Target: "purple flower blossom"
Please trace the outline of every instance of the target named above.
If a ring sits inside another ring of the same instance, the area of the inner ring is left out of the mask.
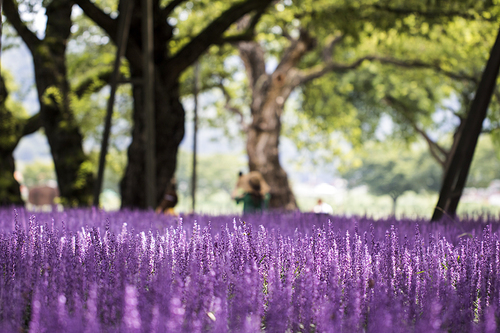
[[[50,213],[0,209],[0,332],[24,331],[35,332],[375,332],[470,332],[495,332],[500,314],[500,251],[499,222],[490,216],[478,216],[449,224],[407,219],[389,219],[374,220],[367,217],[331,217],[305,213],[249,215],[242,222],[238,217],[195,215],[176,218],[139,211],[106,212],[95,209],[79,209]]]

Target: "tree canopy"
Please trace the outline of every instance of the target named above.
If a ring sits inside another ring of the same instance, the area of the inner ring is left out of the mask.
[[[239,55],[245,68],[246,80],[232,74],[219,74],[226,101],[223,106],[241,118],[246,137],[250,169],[260,170],[271,184],[276,181],[276,187],[287,188],[286,175],[276,159],[284,105],[294,91],[300,103],[300,112],[308,122],[299,122],[296,128],[287,127],[287,134],[294,136],[305,149],[311,150],[332,143],[327,149],[333,152],[340,152],[339,141],[354,147],[374,137],[384,116],[389,116],[394,126],[392,135],[410,142],[421,136],[426,138],[433,156],[445,167],[449,150],[436,144],[436,136],[428,133],[441,130],[444,122],[436,121],[437,114],[448,108],[447,102],[454,100],[456,105],[467,104],[462,99],[474,91],[493,38],[479,38],[484,35],[489,36],[496,28],[498,10],[488,2],[445,2],[423,4],[415,2],[358,2],[354,3],[323,1],[293,3],[285,1],[276,5],[256,26],[256,42],[237,42]],[[284,190],[274,195],[282,197],[276,201],[277,206],[293,205],[293,195]],[[236,81],[242,81],[251,89],[238,89]],[[312,128],[306,136],[301,134],[306,126]],[[454,110],[458,119],[463,118],[463,112]],[[336,133],[335,140],[330,140],[332,131]],[[301,135],[306,138],[306,142],[301,142]]]

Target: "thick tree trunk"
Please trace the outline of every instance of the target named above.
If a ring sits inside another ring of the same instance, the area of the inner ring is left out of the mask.
[[[19,205],[24,205],[24,201],[22,199],[20,189],[20,185],[14,177],[15,166],[12,151],[6,151],[0,146],[0,206]]]
[[[271,195],[270,208],[290,210],[297,210],[297,203],[289,184],[287,175],[281,166],[279,160],[279,140],[281,129],[281,117],[284,105],[291,92],[300,83],[299,70],[295,67],[302,57],[312,48],[314,41],[307,33],[302,32],[298,40],[294,40],[284,53],[280,62],[273,74],[269,76],[265,70],[265,60],[263,48],[257,42],[239,42],[239,51],[246,68],[247,75],[252,92],[252,102],[251,107],[252,123],[247,132],[247,150],[250,171],[260,171],[271,188]]]
[[[24,205],[20,191],[20,185],[14,177],[15,165],[13,156],[13,152],[20,138],[19,127],[16,120],[12,114],[5,108],[4,99],[0,103],[0,206],[13,205]],[[1,99],[4,96],[0,96]]]
[[[155,100],[156,138],[157,202],[159,202],[170,180],[174,175],[177,158],[178,147],[184,135],[185,112],[179,100],[179,88],[177,82],[170,84],[165,81],[165,77],[155,76]],[[134,99],[134,112],[133,116],[134,124],[132,132],[132,141],[128,151],[128,164],[121,183],[122,207],[146,208],[145,185],[145,149],[146,145],[145,120],[143,110],[143,94],[141,85],[134,85],[133,89]]]
[[[69,38],[71,25],[71,14],[73,2],[64,0],[53,0],[46,7],[47,24],[43,41],[38,39],[21,20],[15,2],[11,0],[4,0],[4,12],[32,53],[34,64],[35,78],[40,106],[40,119],[49,143],[55,167],[61,198],[64,205],[89,205],[91,201],[93,182],[92,168],[83,151],[82,144],[82,136],[76,123],[70,107],[65,55],[66,47]]]
[[[82,148],[83,138],[73,116],[69,101],[69,84],[67,80],[67,74],[65,53],[67,43],[70,33],[72,3],[64,0],[53,0],[46,10],[48,20],[45,39],[40,47],[33,49],[35,76],[40,104],[41,119],[50,147],[54,163],[62,203],[68,206],[91,205],[93,182],[92,168]]]
[[[253,98],[265,101],[260,108],[253,109],[252,123],[247,132],[247,152],[250,171],[259,171],[270,186],[271,190],[271,199],[269,205],[271,209],[297,210],[297,206],[295,198],[289,184],[287,175],[280,163],[279,158],[279,145],[281,129],[281,116],[283,109],[283,100],[279,86],[279,81],[283,78],[278,76],[270,83],[274,87],[268,90]]]

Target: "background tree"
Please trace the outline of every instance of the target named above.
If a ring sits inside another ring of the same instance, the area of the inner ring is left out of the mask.
[[[80,130],[88,155],[87,168],[93,172],[97,171],[97,162],[103,128],[102,123],[105,113],[105,108],[108,94],[105,88],[109,80],[109,69],[112,65],[115,54],[114,47],[105,32],[83,15],[72,15],[73,23],[66,51],[67,71],[67,76],[70,87],[69,97],[75,124]],[[104,182],[104,188],[119,193],[118,180],[122,177],[126,162],[125,149],[129,142],[132,103],[131,102],[129,85],[123,84],[118,89],[115,105],[114,125],[111,137],[111,142]],[[36,178],[45,174],[46,163],[36,163],[33,165],[21,166],[25,185],[30,186],[39,184],[40,180]],[[16,48],[21,41],[10,25],[6,25],[3,30],[9,37],[8,41],[2,46],[9,48]],[[127,72],[127,66],[122,66],[123,77],[122,84]],[[22,92],[20,97],[18,92],[13,97],[20,101],[23,97]],[[23,18],[28,17],[26,8],[23,10]],[[53,164],[49,163],[50,169],[54,172]],[[41,168],[38,176],[36,171],[39,166]],[[24,91],[29,85],[23,84]],[[54,180],[56,176],[47,178]],[[33,24],[28,20],[26,24]]]
[[[278,147],[281,129],[283,105],[274,107],[277,102],[286,102],[294,84],[276,85],[272,78],[283,71],[293,79],[293,71],[310,76],[310,80],[297,86],[295,95],[304,108],[303,114],[315,120],[314,128],[330,132],[342,128],[343,137],[350,144],[355,144],[375,133],[383,116],[389,114],[398,133],[418,132],[421,128],[434,130],[433,112],[444,106],[443,99],[455,98],[459,85],[466,81],[475,82],[471,70],[479,61],[455,71],[457,65],[482,56],[482,45],[477,36],[488,36],[486,26],[494,24],[495,13],[482,11],[483,2],[458,4],[442,2],[438,5],[421,7],[419,3],[410,1],[399,7],[378,3],[360,4],[359,8],[340,2],[300,2],[298,9],[289,1],[275,2],[270,16],[263,14],[262,8],[250,11],[253,15],[240,22],[240,27],[229,24],[230,30],[222,33],[208,43],[219,45],[204,49],[212,59],[219,58],[216,70],[210,65],[204,72],[228,72],[227,67],[235,58],[227,57],[229,48],[225,42],[230,41],[239,45],[239,53],[243,59],[257,59],[259,55],[248,55],[252,31],[256,31],[262,55],[258,71],[264,66],[263,87],[257,86],[257,81],[248,76],[256,93],[239,95],[241,103],[252,107],[236,111],[235,91],[248,92],[243,82],[236,86],[229,84],[231,76],[208,75],[206,86],[223,86],[226,96],[232,96],[223,103],[230,109],[244,115],[242,119],[257,123],[247,127],[247,131],[254,132],[257,144],[261,159],[269,155],[269,163],[255,162],[265,168],[279,170]],[[72,29],[75,38],[69,41],[76,48],[70,48],[66,53],[76,65],[67,67],[72,77],[70,84],[83,99],[70,98],[73,108],[83,112],[72,112],[82,132],[89,133],[86,137],[98,140],[101,117],[94,117],[88,105],[99,108],[94,95],[88,99],[83,92],[96,90],[106,83],[106,69],[110,70],[114,52],[108,37],[101,34],[115,29],[119,16],[118,3],[114,1],[82,2],[93,15],[109,26],[105,30],[79,21]],[[180,63],[179,53],[192,47],[208,28],[232,10],[241,10],[244,2],[225,3],[197,1],[174,1],[166,5],[159,20],[159,31],[168,26],[172,29],[166,46],[159,44],[166,52],[157,54],[158,62]],[[140,91],[139,66],[133,76],[125,64],[123,72],[129,82]],[[82,44],[81,39],[98,37],[93,53],[89,47],[80,53],[76,51]],[[176,102],[183,93],[181,84],[184,78],[179,75],[175,80]],[[130,147],[129,153],[140,146],[140,120],[134,128],[135,137],[139,143]],[[296,53],[293,48],[303,44],[307,38],[314,48]],[[132,195],[142,195],[142,185],[135,181],[141,177],[129,178],[129,186],[140,185]],[[129,55],[140,49],[139,28],[134,47],[129,47]],[[309,141],[300,143],[310,149],[326,143]],[[268,115],[274,125],[268,128],[261,127]],[[284,191],[277,191],[274,196],[292,200]],[[461,36],[472,35],[469,42],[459,44]],[[143,162],[134,152],[135,164]],[[141,12],[136,11],[137,28]],[[287,206],[275,200],[277,208]],[[409,135],[401,136],[407,140],[415,140]],[[87,75],[89,80],[75,81]],[[385,64],[398,65],[397,70]],[[292,57],[298,57],[292,62],[285,65]],[[275,110],[280,117],[272,118]],[[283,178],[284,170],[276,181]],[[198,22],[208,22],[205,27]],[[126,132],[128,125],[121,128]],[[258,115],[265,109],[265,115]]]
[[[336,122],[324,122],[322,128],[329,132],[334,128],[341,128],[346,119],[351,122],[344,130],[350,142],[360,141],[364,131],[358,127],[362,122],[374,131],[381,113],[372,113],[380,104],[380,88],[385,89],[378,76],[379,83],[370,93],[362,90],[361,94],[371,94],[375,99],[365,106],[353,100],[345,107],[346,98],[336,96],[337,90],[325,88],[325,95],[309,94],[315,89],[308,89],[308,85],[314,85],[314,81],[324,76],[337,79],[337,87],[344,96],[354,91],[352,84],[342,78],[345,73],[359,68],[372,66],[366,62],[373,61],[406,69],[430,69],[451,77],[456,75],[439,62],[438,55],[432,48],[438,44],[438,40],[422,36],[421,30],[431,30],[448,24],[458,17],[467,20],[475,18],[470,13],[471,7],[481,13],[483,4],[444,2],[423,6],[415,2],[388,5],[382,2],[353,5],[341,2],[322,1],[293,3],[286,1],[275,4],[275,11],[265,16],[257,26],[258,41],[245,41],[237,43],[239,54],[245,66],[250,89],[249,100],[251,119],[245,129],[247,137],[247,148],[250,170],[260,170],[273,189],[271,206],[292,209],[296,207],[294,197],[288,184],[287,176],[279,162],[279,138],[281,131],[281,119],[284,105],[295,88],[304,86],[304,100],[315,104],[313,117],[325,119],[321,115],[335,113],[336,117],[327,116],[341,122],[338,126]],[[425,50],[416,50],[417,46],[408,41],[403,44],[405,37],[416,35],[423,41],[428,40]],[[336,109],[321,107],[323,100],[329,104],[336,99]],[[360,107],[365,109],[365,116],[359,111],[360,118],[356,119],[349,114],[358,113]],[[434,96],[431,110],[435,110],[435,106],[440,100]],[[400,80],[404,80],[400,69],[391,69],[399,73]],[[235,105],[229,102],[229,109],[235,112]],[[246,110],[240,109],[236,113],[243,114]],[[254,23],[249,19],[246,28]],[[230,92],[226,89],[226,96],[231,97]],[[418,82],[412,81],[414,87]]]
[[[173,176],[176,166],[178,146],[183,137],[185,116],[183,107],[179,99],[179,86],[181,74],[213,44],[224,42],[226,30],[235,22],[248,13],[262,12],[272,0],[222,1],[171,1],[164,5],[162,1],[156,0],[154,4],[154,34],[155,98],[156,140],[157,200],[161,197],[167,184]],[[128,150],[128,163],[121,185],[122,207],[145,207],[145,195],[143,187],[145,144],[142,87],[140,80],[142,76],[141,10],[140,1],[134,1],[135,7],[131,25],[131,31],[125,54],[129,64],[134,102],[132,141]],[[108,14],[105,10],[89,0],[75,0],[87,16],[104,30],[112,40],[116,42],[119,17],[121,2]],[[193,15],[198,17],[197,24],[186,31],[176,28],[177,23]]]
[[[444,144],[442,138],[452,134],[455,139],[463,127],[463,121],[467,115],[467,111],[478,82],[494,36],[489,36],[496,25],[492,22],[481,20],[469,22],[459,18],[445,25],[435,26],[425,34],[421,33],[410,35],[405,34],[391,42],[392,46],[386,48],[402,58],[417,52],[417,48],[424,50],[431,50],[431,54],[421,53],[421,60],[429,62],[438,61],[439,67],[434,69],[408,68],[397,71],[382,65],[372,64],[357,71],[356,77],[349,80],[353,88],[346,96],[349,103],[356,107],[365,133],[372,133],[377,129],[378,123],[372,121],[386,115],[392,120],[392,130],[391,137],[413,142],[419,136],[425,139],[432,155],[445,170],[449,162],[450,152],[456,148],[456,140]],[[489,122],[490,129],[497,127],[498,105],[496,101],[491,107]],[[315,115],[323,115],[311,98],[307,106]],[[318,87],[325,90],[325,86],[311,87],[314,95],[318,100]],[[404,41],[409,46],[398,46]],[[371,113],[371,117],[366,116],[366,110]],[[319,93],[321,97],[327,93]],[[464,35],[469,37],[464,41]],[[459,50],[456,45],[461,45]]]
[[[27,46],[33,58],[36,86],[40,105],[39,118],[48,140],[54,162],[60,194],[64,205],[83,205],[90,204],[93,184],[92,170],[82,146],[82,136],[74,116],[71,105],[69,84],[67,79],[66,50],[72,24],[71,20],[72,2],[64,0],[54,0],[42,4],[42,2],[23,3],[23,7],[34,12],[44,9],[47,20],[43,38],[39,38],[36,33],[29,27],[30,22],[22,21],[17,0],[4,0],[3,5],[4,14]]]

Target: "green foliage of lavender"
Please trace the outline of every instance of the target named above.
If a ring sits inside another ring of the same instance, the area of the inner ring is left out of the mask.
[[[422,332],[495,332],[500,314],[500,241],[497,218],[485,216],[431,224],[424,220],[371,219],[367,217],[348,217],[293,213],[238,217],[192,215],[175,218],[138,211],[106,212],[98,210],[71,210],[53,213],[34,213],[12,208],[0,210],[0,332]]]

